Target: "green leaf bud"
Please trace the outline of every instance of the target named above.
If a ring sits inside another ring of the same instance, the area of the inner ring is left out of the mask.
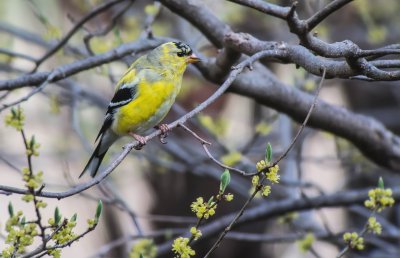
[[[224,193],[227,186],[229,185],[231,177],[230,179],[230,173],[228,169],[225,169],[224,173],[221,175],[220,188],[220,192],[223,193]]]

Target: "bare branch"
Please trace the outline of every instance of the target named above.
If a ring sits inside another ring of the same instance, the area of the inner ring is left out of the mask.
[[[53,55],[68,42],[71,37],[87,22],[98,15],[107,10],[114,5],[118,4],[126,0],[115,0],[110,2],[109,2],[102,5],[94,9],[89,13],[79,20],[69,32],[59,41],[57,45],[53,46],[45,55],[38,60],[37,60],[35,69],[31,72],[35,72],[43,62]]]

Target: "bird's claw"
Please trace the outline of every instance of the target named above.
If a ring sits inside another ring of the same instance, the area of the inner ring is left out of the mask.
[[[168,142],[164,139],[168,136],[168,131],[169,133],[170,129],[167,124],[159,124],[161,125],[155,126],[155,129],[157,129],[161,131],[161,133],[158,137],[160,141],[162,144],[166,144]]]
[[[131,135],[134,139],[138,141],[139,143],[138,145],[134,147],[137,150],[141,150],[147,143],[147,137],[144,137],[140,135],[135,134],[131,132],[128,134]]]

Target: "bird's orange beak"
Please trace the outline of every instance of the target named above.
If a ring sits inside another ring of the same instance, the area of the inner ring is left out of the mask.
[[[200,57],[199,59],[194,53],[192,54],[191,55],[187,57],[187,63],[194,63],[199,62],[201,61]]]

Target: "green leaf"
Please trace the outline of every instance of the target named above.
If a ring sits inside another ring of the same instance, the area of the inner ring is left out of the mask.
[[[8,210],[10,217],[13,217],[14,215],[14,211],[13,206],[11,202],[9,202],[8,209]]]
[[[208,201],[207,203],[209,207],[211,205],[214,199],[214,196],[211,196],[211,197]]]
[[[230,181],[230,173],[228,169],[225,169],[224,173],[221,175],[220,188],[220,192],[223,193],[224,193],[227,186],[229,185]]]
[[[378,181],[378,188],[383,189],[384,189],[384,182],[381,176]]]
[[[72,222],[75,222],[77,219],[77,213],[76,213],[71,217],[70,221]]]
[[[272,147],[270,143],[268,142],[266,149],[266,154],[265,159],[267,163],[270,163],[272,160]]]
[[[21,221],[21,225],[25,225],[26,219],[25,217],[26,216],[22,217]]]
[[[98,221],[102,212],[103,206],[101,199],[100,201],[99,199],[98,203],[95,216],[96,221]]]
[[[15,107],[11,108],[12,117],[14,118],[17,117],[17,113],[15,108],[13,108]]]
[[[139,258],[144,258],[143,254],[140,253],[139,256]]]
[[[31,140],[29,144],[31,146],[29,146],[31,150],[33,150],[35,143],[35,137],[36,136],[32,135]]]
[[[57,206],[54,212],[54,217],[55,225],[59,225],[60,222],[62,217],[61,215],[58,207]]]

